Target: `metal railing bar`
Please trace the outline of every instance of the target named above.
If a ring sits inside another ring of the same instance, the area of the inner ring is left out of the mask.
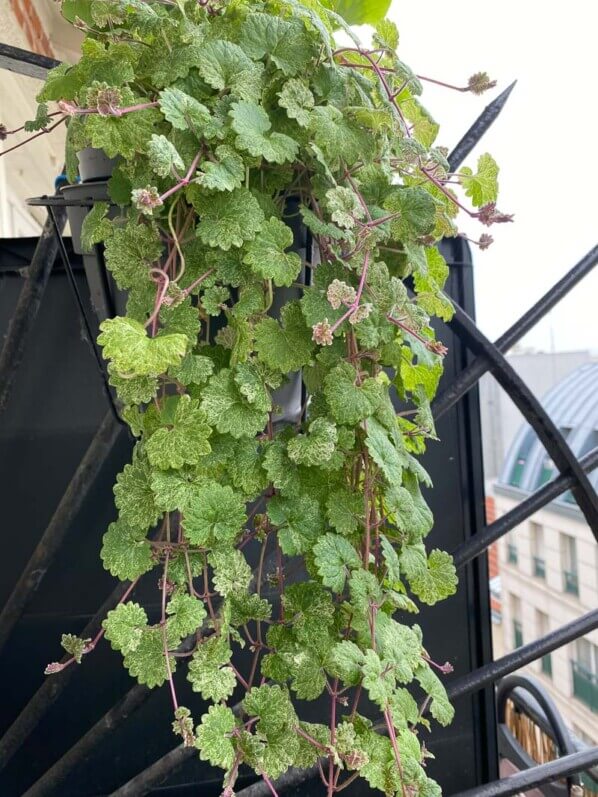
[[[48,215],[29,265],[25,282],[20,292],[8,329],[0,355],[0,413],[5,409],[22,359],[29,335],[34,325],[58,250],[58,243],[55,233],[56,225],[62,233],[66,222],[66,214],[64,209],[59,209],[54,220]]]
[[[53,206],[48,206],[48,211],[50,218],[53,222],[58,245],[58,250],[60,254],[76,304],[84,324],[88,344],[91,350],[102,381],[102,385],[115,419],[120,424],[125,425],[119,414],[108,380],[103,361],[95,341],[95,337],[85,306],[82,296],[79,290],[70,259],[59,228],[55,212]]]
[[[587,613],[543,637],[516,649],[495,661],[489,663],[449,683],[447,689],[450,698],[455,699],[479,690],[505,676],[582,636],[589,633],[598,627],[598,609]]]
[[[25,792],[21,797],[41,797],[58,793],[55,790],[75,767],[82,763],[98,749],[98,745],[145,702],[151,693],[150,689],[143,685],[137,684],[88,731]]]
[[[192,755],[198,755],[197,749],[193,747],[186,747],[181,744],[171,750],[144,770],[109,795],[109,797],[142,797],[150,792],[154,787],[166,781],[168,777],[188,760]]]
[[[49,71],[59,65],[61,62],[46,56],[2,43],[0,43],[0,69],[4,69],[12,72],[41,80],[45,80]]]
[[[554,728],[548,718],[544,706],[522,687],[515,686],[508,696],[508,700],[512,702],[516,709],[530,718],[539,729],[556,744],[557,740]],[[569,732],[573,748],[568,752],[579,752],[587,749],[589,745],[581,741],[573,732]],[[532,681],[545,692],[545,688],[538,683],[535,678],[526,675],[518,677],[527,682]],[[587,771],[591,778],[598,779],[598,766]],[[505,718],[499,716],[499,724],[505,724]],[[506,732],[511,734],[510,730],[506,727]],[[498,691],[500,692],[501,682]]]
[[[453,149],[448,158],[451,171],[455,171],[462,163],[485,134],[495,121],[502,111],[507,101],[517,82],[516,79],[485,108]]]
[[[94,485],[98,474],[119,437],[121,429],[113,417],[112,413],[107,413],[78,466],[51,519],[36,546],[17,583],[11,593],[0,614],[0,651],[6,643],[14,627],[32,598],[53,562],[72,524]]]
[[[458,547],[452,554],[456,568],[461,568],[485,551],[491,545],[526,519],[570,488],[577,482],[573,475],[560,475],[554,479],[548,482],[530,496],[508,512],[484,528]],[[598,467],[598,446],[580,459],[579,464],[587,474]]]
[[[458,793],[453,797],[507,797],[531,790],[531,789],[580,772],[598,763],[598,746],[583,751],[570,754],[554,761],[549,762],[487,784]]]
[[[586,276],[587,276],[598,262],[598,245],[596,245],[560,280],[548,291],[494,343],[498,350],[505,353],[518,341]],[[472,388],[484,373],[490,369],[492,363],[484,356],[478,356],[468,367],[463,370],[437,398],[432,406],[433,416],[438,419]]]
[[[11,725],[0,739],[0,771],[2,770],[33,731],[46,713],[60,696],[74,675],[77,671],[77,667],[70,666],[47,679],[29,701]],[[118,584],[80,634],[81,638],[93,638],[99,630],[107,612],[119,602],[131,586],[130,582],[123,582]]]
[[[308,770],[292,768],[275,781],[275,786],[278,792],[291,788],[318,776],[318,768],[316,764]],[[247,787],[236,793],[236,797],[271,797],[272,793],[269,787],[262,779]]]
[[[534,679],[527,676],[511,675],[500,681],[496,695],[498,722],[504,724],[507,701],[511,695],[513,689],[518,688],[525,690],[534,697],[545,714],[552,730],[559,756],[568,755],[577,752],[572,736],[566,726],[562,716],[549,693]],[[567,781],[569,788],[580,783],[579,777],[571,776]]]
[[[532,427],[561,474],[574,476],[576,482],[572,489],[573,494],[593,533],[598,540],[598,496],[577,458],[552,420],[540,403],[503,355],[483,334],[477,327],[475,323],[459,305],[454,302],[455,314],[450,325],[475,353],[483,355],[490,362],[493,375],[522,413],[524,417]]]

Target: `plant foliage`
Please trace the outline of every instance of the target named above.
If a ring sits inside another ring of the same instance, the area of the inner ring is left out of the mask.
[[[40,94],[39,129],[56,116],[67,121],[69,178],[76,178],[76,151],[91,145],[120,160],[110,183],[111,200],[122,212],[110,215],[108,203],[94,207],[84,226],[84,245],[104,244],[107,267],[128,295],[127,314],[104,322],[99,341],[126,420],[138,442],[114,489],[119,516],[104,536],[102,558],[109,572],[123,580],[152,579],[161,593],[162,614],[156,619],[130,599],[107,613],[103,632],[133,677],[153,688],[170,681],[175,732],[205,760],[225,770],[223,795],[231,796],[242,763],[271,782],[292,766],[308,768],[322,758],[328,796],[358,775],[387,795],[438,796],[439,788],[426,774],[422,732],[430,727],[421,700],[438,723],[448,724],[454,714],[412,614],[455,593],[457,581],[450,555],[424,546],[433,521],[420,489],[430,481],[417,458],[435,434],[430,406],[440,378],[445,347],[436,339],[430,317],[451,318],[452,306],[443,289],[449,269],[435,244],[443,237],[457,235],[456,217],[459,207],[485,224],[511,219],[495,209],[498,167],[488,153],[481,156],[477,169],[450,175],[445,150],[435,144],[438,127],[419,99],[423,84],[397,56],[398,34],[394,24],[382,19],[390,3],[305,0],[63,0],[63,14],[86,32],[80,62],[53,70]],[[282,392],[299,374],[308,398],[299,418],[281,422]],[[347,22],[377,24],[372,47],[337,44],[334,31],[345,27]],[[330,718],[324,725],[301,720],[302,705],[323,695],[331,702]],[[178,663],[198,695],[197,704],[179,707],[172,677]],[[314,259],[293,247],[292,217],[300,219],[313,236]],[[62,642],[77,663],[96,644],[67,635]],[[251,666],[242,673],[230,663],[240,647],[251,652]],[[485,77],[472,83],[476,93],[493,84]],[[365,717],[373,703],[382,721]],[[297,581],[297,557],[305,575]]]

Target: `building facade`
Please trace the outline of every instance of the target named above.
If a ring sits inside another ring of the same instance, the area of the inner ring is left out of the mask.
[[[598,545],[571,493],[567,492],[514,530],[499,542],[498,557],[501,588],[501,614],[500,643],[506,652],[532,641],[598,607]],[[539,678],[551,695],[569,726],[579,738],[592,744],[598,744],[598,629],[592,633],[524,668]],[[542,402],[578,458],[598,446],[598,363],[587,363],[574,371],[550,390]],[[517,434],[508,452],[498,479],[491,487],[496,515],[500,517],[558,473],[532,428],[525,424]],[[598,484],[598,471],[589,476],[595,488]]]

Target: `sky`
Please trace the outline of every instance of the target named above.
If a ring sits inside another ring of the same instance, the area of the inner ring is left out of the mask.
[[[501,4],[473,0],[413,2],[393,0],[389,16],[397,23],[400,33],[399,55],[416,73],[463,86],[473,72],[486,71],[499,82],[497,88],[479,97],[426,84],[422,100],[442,127],[437,143],[452,148],[483,108],[516,78],[518,82],[500,117],[465,163],[474,168],[479,155],[489,151],[500,164],[500,210],[515,214],[515,223],[491,228],[495,243],[486,251],[474,250],[478,325],[494,340],[598,242],[598,127],[597,56],[598,4],[589,0],[570,0],[566,3],[541,3],[537,0],[502,0]],[[598,350],[598,267],[521,342],[542,351]],[[461,228],[473,237],[489,229],[464,219]]]

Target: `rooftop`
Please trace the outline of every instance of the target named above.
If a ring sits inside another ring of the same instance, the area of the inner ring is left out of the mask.
[[[560,430],[578,460],[598,445],[598,363],[588,363],[575,370],[546,393],[540,402]],[[559,474],[532,427],[525,422],[516,435],[504,462],[498,481],[500,486],[516,488],[526,493],[531,493]],[[556,499],[555,503],[571,508],[576,506],[572,493],[568,491]],[[598,470],[588,476],[593,486],[598,488]]]

